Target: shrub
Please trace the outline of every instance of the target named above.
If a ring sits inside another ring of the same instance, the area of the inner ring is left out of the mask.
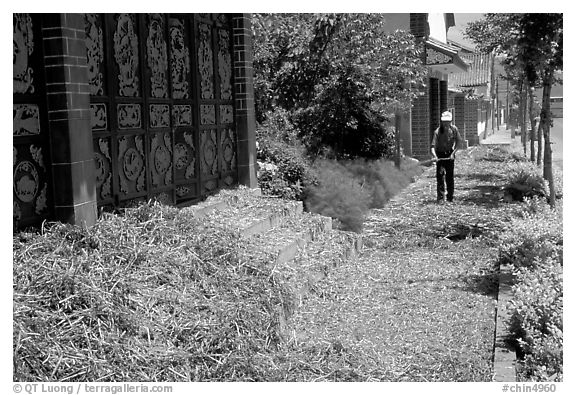
[[[544,197],[549,195],[549,192],[547,182],[543,178],[541,170],[537,167],[530,163],[526,163],[518,166],[515,166],[508,178],[508,182],[504,189],[505,193],[508,197],[508,199],[516,201],[522,201],[526,198],[531,198],[535,196],[539,196]]]
[[[283,198],[301,200],[303,199],[306,185],[313,181],[313,177],[308,160],[305,156],[305,149],[299,143],[297,137],[297,130],[290,120],[289,115],[285,110],[279,109],[269,114],[266,121],[258,127],[256,132],[258,144],[257,158],[259,162],[258,180],[260,186],[265,194],[278,196]]]
[[[535,266],[535,270],[521,268],[518,272],[518,282],[513,288],[513,299],[510,303],[511,315],[510,328],[524,357],[523,375],[532,380],[543,381],[550,381],[552,376],[561,379],[563,368],[563,299],[562,272],[551,258]]]
[[[413,162],[403,161],[400,169],[397,168],[392,161],[382,159],[375,161],[368,161],[364,159],[357,159],[353,161],[342,162],[345,168],[353,174],[370,193],[371,197],[370,208],[381,208],[395,195],[412,182],[418,176],[422,173],[422,168]]]
[[[563,241],[562,210],[546,208],[540,199],[540,206],[537,199],[531,205],[527,205],[523,210],[537,210],[535,214],[525,211],[520,218],[513,219],[508,227],[500,237],[500,262],[504,264],[510,263],[517,267],[533,267],[547,258],[550,258],[562,265]]]
[[[402,170],[397,169],[392,162],[384,160],[370,161],[363,159],[357,159],[350,161],[341,161],[327,160],[317,161],[314,166],[317,181],[308,188],[307,208],[312,211],[335,218],[341,223],[344,229],[360,231],[367,211],[371,208],[380,208],[402,189],[415,179],[422,171],[419,165],[405,163]]]
[[[301,133],[302,140],[309,152],[316,153],[328,150],[335,159],[351,159],[359,157],[373,159],[389,157],[393,154],[394,144],[394,133],[389,120],[370,108],[370,96],[364,84],[354,81],[358,76],[344,75],[323,86],[323,90],[315,97],[315,104],[302,109],[295,114],[295,121],[298,125]]]
[[[343,166],[335,161],[323,160],[315,163],[318,179],[318,184],[310,187],[308,197],[306,201],[307,210],[337,219],[344,230],[361,231],[365,215],[369,208],[371,198],[370,191],[366,188]]]

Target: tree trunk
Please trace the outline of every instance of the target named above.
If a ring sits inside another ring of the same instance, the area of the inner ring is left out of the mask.
[[[529,112],[528,110],[530,125],[530,160],[535,163],[535,137],[536,129],[535,131],[536,124],[534,114],[534,92],[533,87],[528,87],[529,99]]]
[[[538,125],[537,138],[538,143],[537,154],[537,166],[540,166],[542,163],[542,140],[543,136],[542,125],[542,121],[541,119]]]
[[[395,137],[396,143],[395,164],[396,168],[400,169],[401,167],[401,148],[400,150],[401,144],[400,140],[401,132],[400,134],[401,124],[401,116],[400,112],[396,112],[395,115]]]
[[[520,112],[521,134],[521,140],[523,147],[525,157],[527,153],[527,141],[526,118],[526,107],[527,109],[526,100],[526,93],[527,87],[525,83],[522,83],[521,87],[520,102]]]
[[[550,109],[550,97],[553,75],[553,71],[548,69],[545,73],[543,80],[543,93],[542,102],[541,121],[544,139],[544,148],[543,175],[544,179],[548,181],[550,193],[549,201],[550,207],[555,207],[555,188],[553,176],[552,161],[552,153],[550,133],[551,116]]]

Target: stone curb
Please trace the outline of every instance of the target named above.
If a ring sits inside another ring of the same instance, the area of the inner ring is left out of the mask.
[[[498,302],[497,307],[495,336],[494,347],[494,364],[493,377],[492,381],[497,382],[516,382],[516,353],[506,342],[510,335],[508,330],[507,323],[509,319],[509,314],[506,307],[512,296],[512,288],[513,280],[512,267],[509,265],[501,265],[499,276]]]

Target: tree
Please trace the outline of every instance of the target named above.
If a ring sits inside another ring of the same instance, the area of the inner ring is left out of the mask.
[[[257,118],[261,122],[266,113],[279,106],[291,112],[294,120],[301,131],[301,137],[311,151],[316,152],[328,149],[335,157],[344,158],[359,156],[374,158],[391,155],[394,141],[391,124],[396,111],[407,109],[416,94],[415,88],[423,83],[425,72],[414,37],[405,32],[387,33],[384,18],[378,14],[255,14],[254,18],[255,46],[255,79]]]
[[[525,83],[530,88],[540,83],[543,88],[540,124],[544,138],[544,155],[543,176],[548,181],[550,189],[550,205],[555,206],[555,192],[552,168],[552,153],[550,141],[550,127],[551,123],[550,104],[550,92],[552,84],[556,81],[555,72],[562,69],[563,61],[563,14],[485,14],[484,19],[470,23],[466,30],[466,35],[477,44],[480,50],[488,52],[493,50],[498,53],[506,55],[505,63],[509,70],[513,70],[519,74],[521,83]]]

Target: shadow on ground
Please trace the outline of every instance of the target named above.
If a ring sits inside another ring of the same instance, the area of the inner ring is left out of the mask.
[[[474,179],[483,182],[488,182],[505,181],[508,179],[507,175],[497,174],[474,173],[468,173],[466,174],[455,174],[455,179],[457,178],[470,179]]]
[[[483,274],[475,274],[464,277],[464,284],[453,288],[468,292],[472,292],[488,296],[496,296],[498,292],[498,273],[495,271]]]

